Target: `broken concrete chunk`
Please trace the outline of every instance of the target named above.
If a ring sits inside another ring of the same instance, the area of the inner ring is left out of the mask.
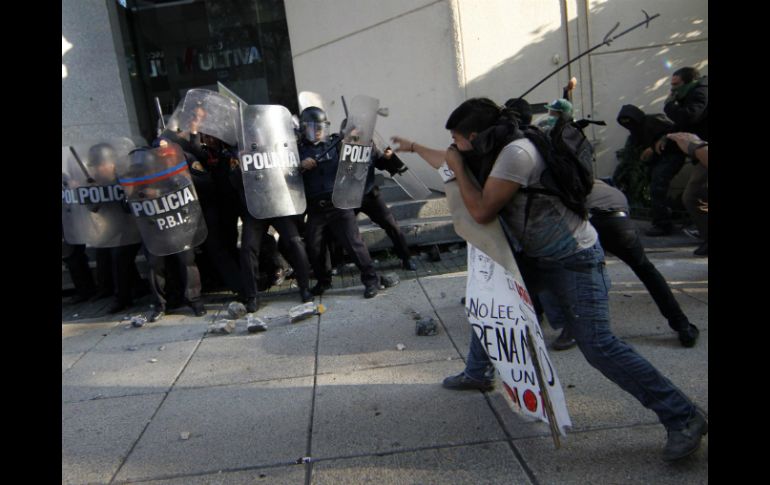
[[[247,311],[246,307],[241,303],[236,301],[232,301],[234,302],[229,303],[227,308],[227,312],[230,318],[234,320],[242,317],[246,315]]]
[[[417,321],[416,324],[416,332],[418,336],[430,336],[437,335],[438,331],[438,327],[436,321],[432,317],[428,317]]]
[[[235,322],[231,320],[219,320],[209,327],[209,332],[213,334],[228,334],[232,333],[235,329]]]
[[[396,345],[397,350],[402,351],[406,349],[406,346],[403,344],[400,343]]]
[[[381,284],[386,288],[392,287],[400,283],[400,279],[396,273],[391,272],[381,276]]]
[[[318,315],[324,313],[325,309],[324,305],[316,304],[313,302],[309,302],[293,307],[289,311],[289,318],[292,323],[298,321],[308,318],[314,315]]]
[[[145,316],[141,315],[139,316],[135,316],[131,318],[131,326],[137,328],[144,326],[145,323],[146,325],[147,319]]]
[[[255,333],[267,330],[267,326],[265,322],[261,319],[252,315],[248,315],[246,322],[246,328],[249,333]]]

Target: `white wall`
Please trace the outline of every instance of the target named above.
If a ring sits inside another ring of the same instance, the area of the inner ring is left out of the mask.
[[[464,98],[458,73],[454,22],[452,13],[453,3],[449,1],[413,1],[341,0],[333,3],[308,0],[287,0],[285,4],[298,92],[308,90],[320,93],[326,101],[333,128],[337,129],[344,116],[340,95],[349,100],[359,93],[379,98],[382,106],[389,108],[390,117],[378,117],[376,130],[386,139],[399,134],[436,147],[448,146],[451,141],[443,126],[449,114]],[[439,190],[443,185],[435,171],[413,154],[405,154],[402,158],[426,184]]]
[[[662,101],[668,93],[670,76],[675,69],[692,64],[708,74],[708,0],[462,0],[416,1],[338,0],[331,2],[308,0],[285,0],[298,90],[319,91],[330,103],[330,114],[336,124],[342,117],[339,95],[371,94],[391,109],[391,117],[378,119],[378,131],[385,137],[398,133],[434,146],[445,146],[450,140],[442,126],[452,109],[468,97],[487,96],[500,103],[523,92],[557,67],[554,56],[562,63],[596,45],[615,24],[621,22],[614,36],[645,18],[640,10],[662,14],[646,29],[641,27],[566,68],[526,97],[531,103],[546,102],[561,96],[561,89],[572,75],[579,80],[574,96],[576,115],[607,121],[608,127],[592,129],[590,133],[597,146],[597,175],[610,176],[617,163],[615,151],[623,146],[627,133],[614,121],[621,106],[629,102],[649,112],[662,112]],[[432,188],[442,188],[435,174],[410,154],[404,158]]]
[[[106,2],[102,0],[62,0],[62,40],[63,44],[62,67],[62,145],[101,137],[122,136],[138,136],[139,130],[133,101],[128,83],[125,63],[122,54],[116,51],[116,41],[120,42],[120,31],[115,16],[116,1]]]
[[[610,176],[617,164],[615,152],[624,145],[628,132],[616,123],[617,115],[623,104],[634,104],[647,113],[663,113],[663,102],[669,93],[671,73],[680,68],[692,65],[708,75],[708,0],[682,0],[674,2],[666,0],[589,0],[590,13],[588,19],[590,44],[600,43],[604,35],[618,22],[622,23],[614,34],[619,33],[644,19],[641,8],[653,15],[660,12],[660,17],[652,21],[648,28],[640,27],[590,56],[593,104],[593,118],[607,121],[607,127],[594,129],[598,161],[597,172],[599,176]]]

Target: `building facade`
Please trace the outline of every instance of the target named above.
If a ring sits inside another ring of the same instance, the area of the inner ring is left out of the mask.
[[[334,128],[345,117],[340,99],[364,94],[378,98],[391,116],[378,118],[377,131],[385,137],[402,135],[439,148],[451,143],[444,124],[450,112],[468,97],[487,96],[499,103],[517,97],[562,64],[603,41],[610,31],[613,36],[646,19],[643,11],[661,16],[566,67],[527,96],[531,104],[546,103],[558,98],[571,76],[579,81],[573,95],[576,116],[606,121],[608,126],[588,128],[597,151],[596,175],[609,177],[617,164],[615,152],[624,145],[627,133],[614,121],[622,104],[635,104],[648,113],[662,112],[662,104],[669,91],[670,76],[678,67],[693,66],[708,74],[708,0],[378,0],[62,0],[62,145],[103,136],[129,136],[150,140],[158,126],[154,98],[168,115],[190,88],[215,89],[219,81],[251,104],[282,104],[296,114],[298,92],[312,90],[323,95]],[[432,189],[442,189],[437,173],[409,153],[402,158]]]

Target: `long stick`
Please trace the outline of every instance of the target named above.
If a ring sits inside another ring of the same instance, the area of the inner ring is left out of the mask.
[[[552,436],[556,449],[560,449],[559,431],[552,405],[548,392],[546,383],[542,373],[542,370],[529,326],[526,326],[527,336],[527,346],[533,361],[544,407],[547,415]]]
[[[609,46],[612,41],[643,25],[649,26],[650,21],[660,16],[660,14],[656,14],[650,17],[643,9],[642,11],[645,15],[646,19],[643,21],[618,34],[611,38],[608,37],[619,27],[620,23],[618,22],[605,36],[602,42],[563,65],[552,72],[519,97],[519,98],[523,98],[551,77],[580,58],[605,45]]]

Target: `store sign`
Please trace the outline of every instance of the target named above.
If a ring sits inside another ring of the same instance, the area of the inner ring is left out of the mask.
[[[252,64],[262,61],[262,57],[256,46],[250,46],[239,48],[223,49],[221,42],[216,50],[210,50],[206,52],[200,52],[195,48],[186,48],[184,59],[180,61],[181,72],[207,72],[212,70],[223,69]],[[147,54],[149,65],[148,73],[150,78],[164,77],[168,74],[165,62],[165,53],[161,51],[155,51]]]

